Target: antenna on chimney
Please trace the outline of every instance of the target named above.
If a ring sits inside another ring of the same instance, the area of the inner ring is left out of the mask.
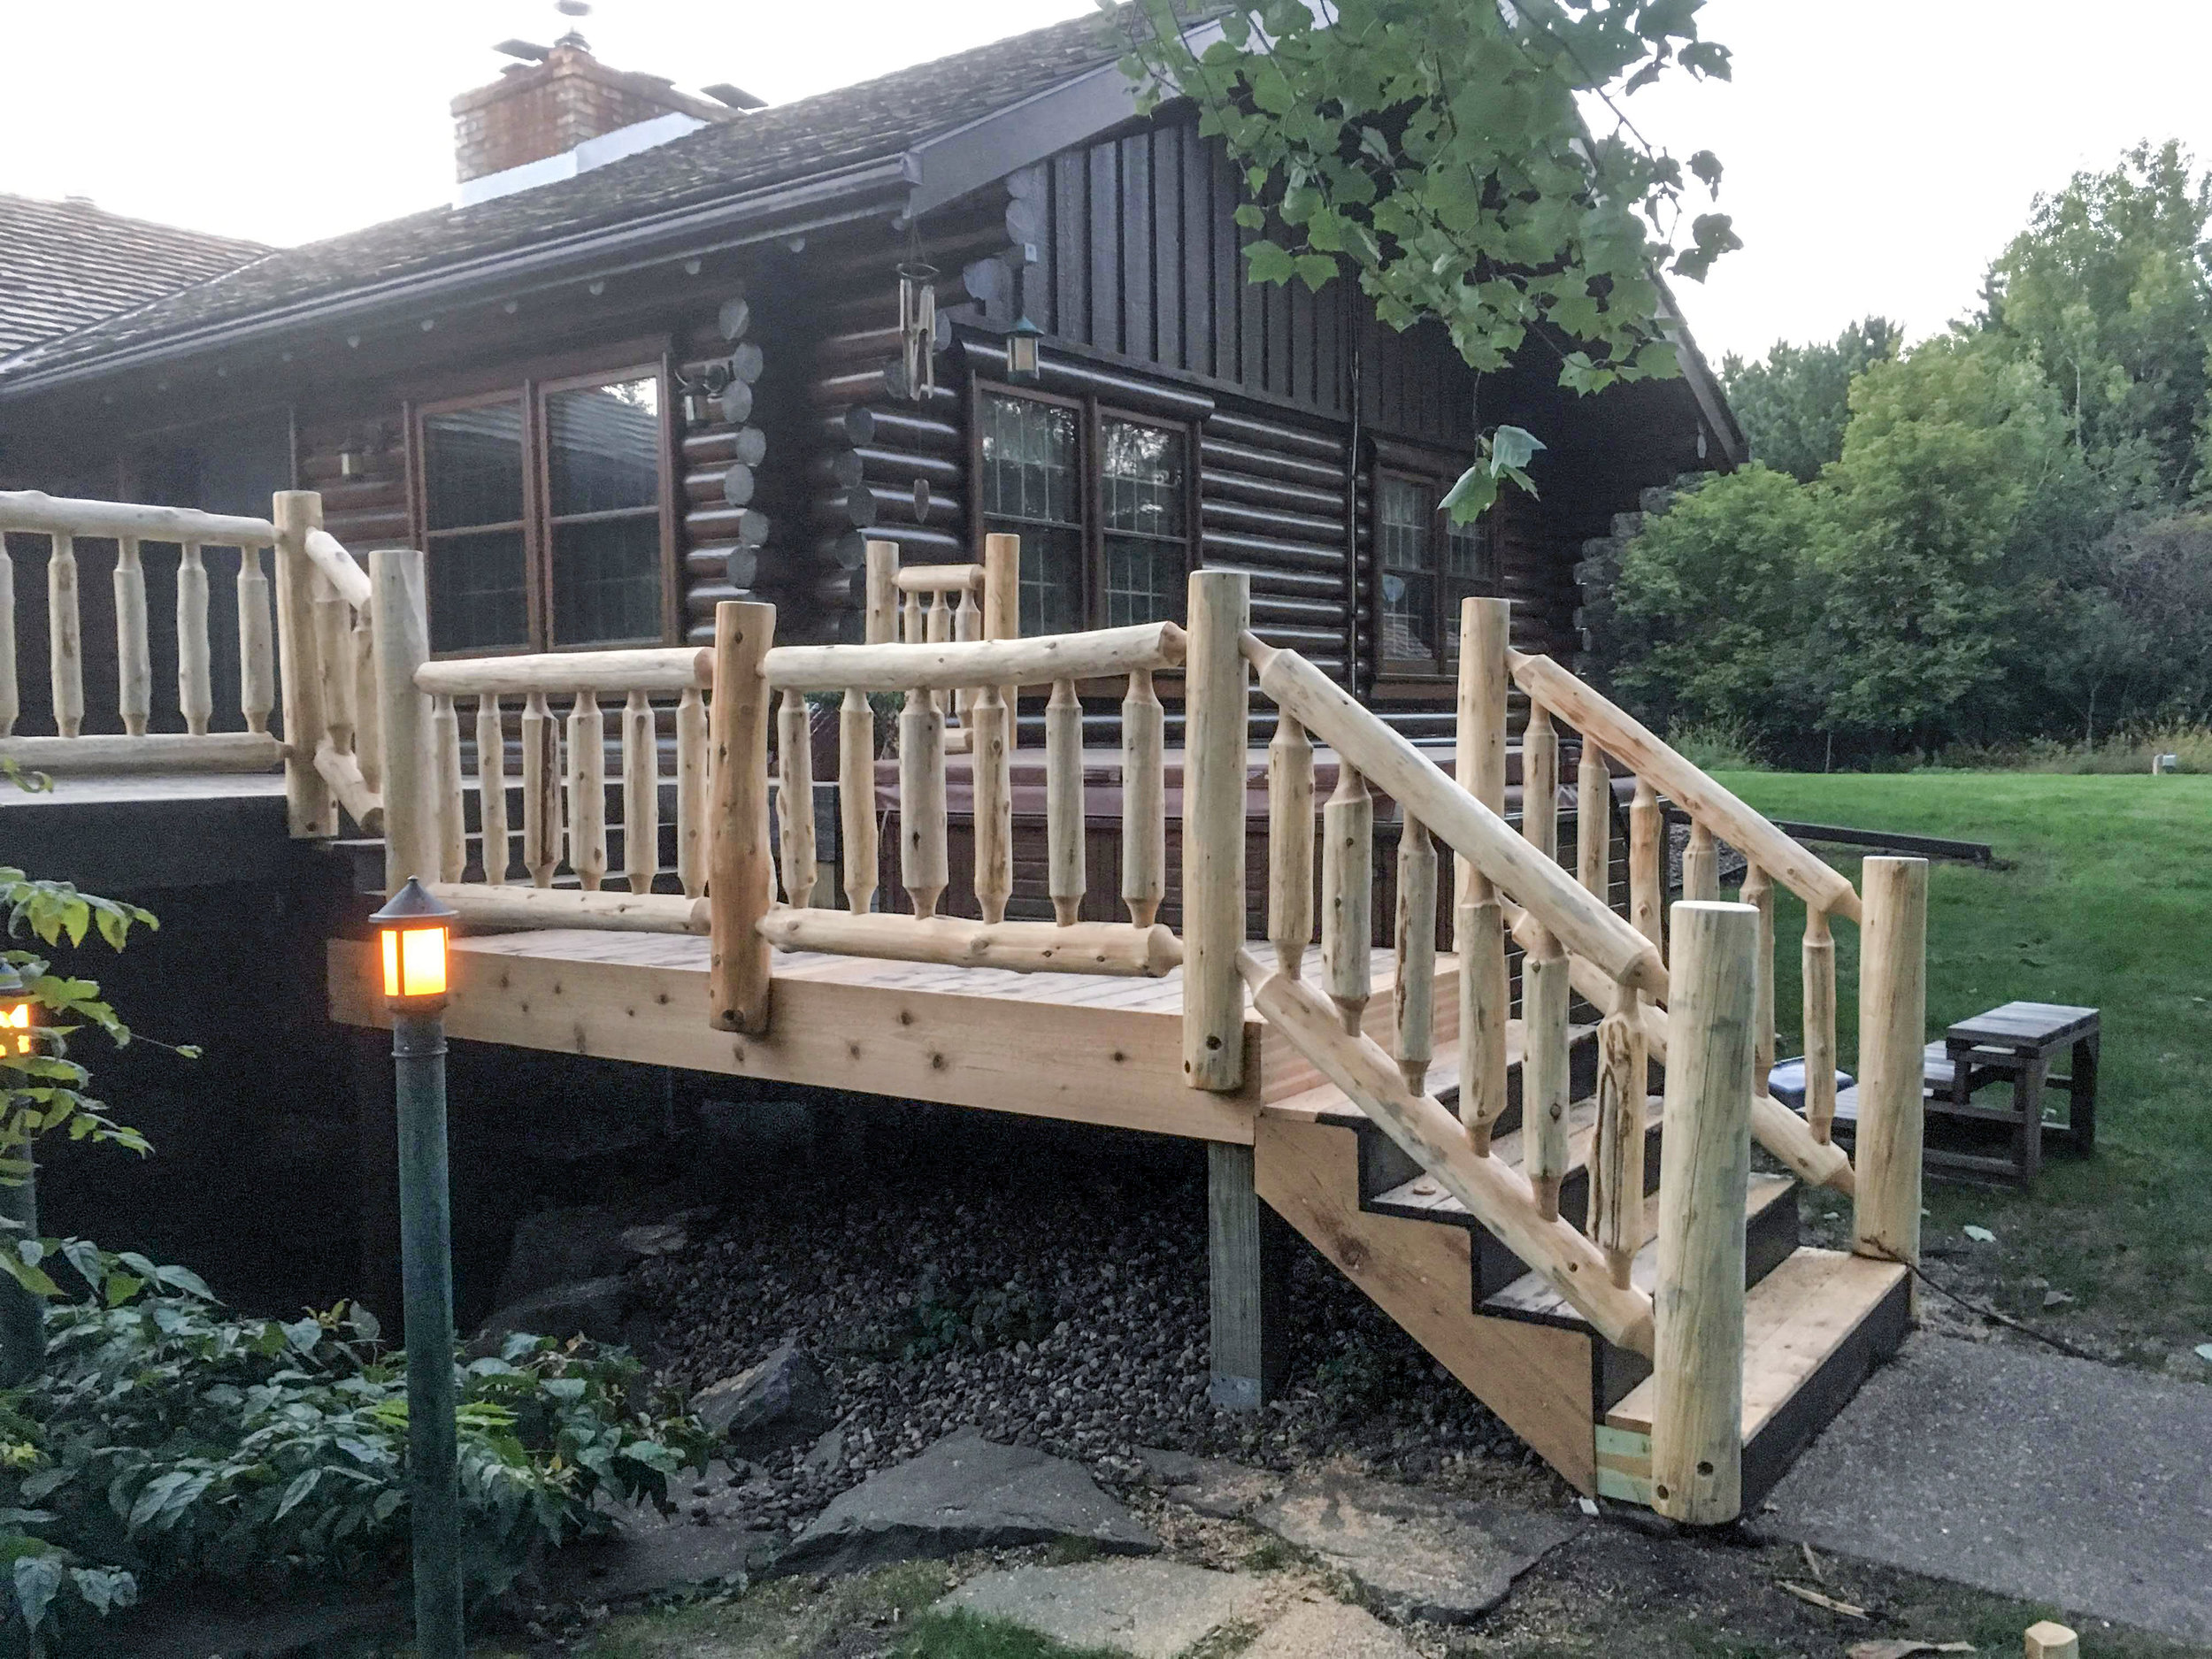
[[[555,10],[563,16],[572,19],[580,19],[590,15],[592,9],[589,0],[555,0]],[[556,45],[588,51],[588,43],[577,30],[572,27],[557,41]]]

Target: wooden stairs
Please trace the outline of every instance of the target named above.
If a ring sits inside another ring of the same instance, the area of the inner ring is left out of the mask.
[[[1325,1085],[1265,1109],[1256,1128],[1255,1177],[1260,1196],[1582,1493],[1651,1507],[1651,1362],[1606,1340],[1537,1273],[1532,1272],[1343,1094]],[[1800,1237],[1796,1179],[1755,1172],[1747,1192],[1742,1491],[1748,1513],[1904,1336],[1909,1311],[1909,1273],[1902,1265],[1802,1245]],[[1664,1101],[1653,1094],[1647,1109],[1647,1242],[1633,1259],[1632,1282],[1648,1293],[1657,1280],[1657,1202]],[[1580,1225],[1587,1202],[1595,1103],[1586,1096],[1572,1108],[1570,1172],[1562,1192],[1562,1214]],[[1492,1149],[1516,1170],[1523,1161],[1517,1090]],[[1456,1051],[1440,1048],[1430,1091],[1449,1105],[1456,1093]],[[1576,1041],[1578,1093],[1586,1085],[1586,1039]],[[1509,1041],[1509,1077],[1518,1083],[1518,1047]]]

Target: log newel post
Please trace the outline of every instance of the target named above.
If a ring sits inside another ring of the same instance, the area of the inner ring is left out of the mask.
[[[772,907],[774,883],[769,836],[771,693],[764,662],[773,642],[775,607],[760,603],[725,601],[717,605],[713,696],[710,710],[712,803],[708,892],[710,931],[710,1024],[717,1029],[757,1035],[767,1030],[771,978],[770,947],[757,928]]]
[[[339,829],[335,798],[316,765],[316,751],[327,729],[322,702],[322,673],[318,658],[315,601],[316,572],[305,546],[309,534],[322,527],[322,503],[319,493],[309,491],[279,491],[273,496],[272,518],[276,530],[275,566],[281,710],[284,727],[286,791],[289,832],[295,839],[333,838]],[[430,873],[427,864],[401,875]]]
[[[1919,1258],[1924,1116],[1923,1058],[1926,1010],[1925,968],[1928,864],[1924,858],[1869,857],[1863,864],[1854,1244],[1855,1254],[1916,1265]]]
[[[440,870],[439,812],[431,732],[431,698],[416,686],[416,673],[428,656],[424,557],[419,550],[380,549],[369,553],[376,687],[381,746],[381,795],[384,814],[386,892],[396,893],[410,876],[431,877]],[[293,659],[286,656],[286,734],[291,733]]]
[[[1660,1193],[1652,1432],[1652,1507],[1671,1519],[1706,1525],[1732,1521],[1740,1511],[1746,1237],[1745,1202],[1749,1165],[1749,1112],[1755,1053],[1756,911],[1742,904],[1686,901],[1673,905],[1671,918],[1674,943]]]
[[[1185,979],[1183,1024],[1184,1071],[1190,1086],[1218,1091],[1234,1090],[1242,1083],[1244,993],[1236,959],[1243,943],[1245,912],[1245,801],[1249,678],[1240,641],[1249,619],[1249,578],[1240,572],[1199,571],[1188,579],[1189,641],[1186,668],[1187,730],[1182,832]]]
[[[1461,1115],[1476,1153],[1488,1152],[1492,1125],[1508,1104],[1506,1031],[1509,1008],[1509,985],[1502,906],[1493,884],[1463,855],[1455,857],[1455,942],[1460,963],[1458,1013],[1462,1058]],[[1470,596],[1462,602],[1462,649],[1456,700],[1455,779],[1461,787],[1501,818],[1504,814],[1510,602]]]

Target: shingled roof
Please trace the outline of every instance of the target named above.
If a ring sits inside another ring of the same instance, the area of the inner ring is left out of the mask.
[[[0,193],[0,358],[131,310],[156,298],[230,271],[271,251],[261,244],[123,217],[81,200],[48,201]]]
[[[764,109],[567,180],[465,207],[442,207],[273,254],[223,275],[11,357],[0,347],[0,375],[91,362],[118,350],[280,308],[341,296],[357,289],[725,197],[745,195],[895,157],[918,143],[1023,101],[1118,56],[1116,39],[1094,13],[824,94]]]

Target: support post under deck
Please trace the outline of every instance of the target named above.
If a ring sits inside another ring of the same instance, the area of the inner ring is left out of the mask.
[[[1255,1410],[1276,1396],[1286,1368],[1290,1235],[1287,1225],[1259,1199],[1255,1184],[1255,1148],[1248,1143],[1209,1142],[1208,1245],[1210,1271],[1210,1400],[1217,1407]]]

